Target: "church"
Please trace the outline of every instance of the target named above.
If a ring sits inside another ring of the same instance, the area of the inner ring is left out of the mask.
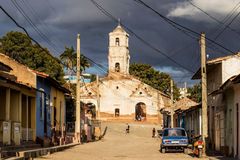
[[[129,74],[130,59],[129,48],[129,34],[124,30],[120,24],[109,34],[108,70],[108,75],[96,81],[87,84],[81,87],[81,100],[85,105],[93,107],[96,112],[99,113],[98,116],[101,120],[107,120],[112,121],[116,120],[124,122],[133,122],[131,121],[147,122],[161,124],[163,123],[162,116],[160,110],[165,107],[169,107],[170,103],[170,99],[169,96],[158,90],[142,82],[136,77]]]

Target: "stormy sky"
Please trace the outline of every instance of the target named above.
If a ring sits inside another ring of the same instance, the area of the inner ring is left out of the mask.
[[[76,47],[76,37],[79,32],[81,36],[81,53],[107,68],[108,42],[108,33],[112,31],[118,24],[105,15],[89,0],[0,0],[2,7],[20,24],[25,27],[32,37],[36,40],[43,46],[47,48],[56,56],[60,55],[64,50],[65,46],[71,46]],[[175,28],[162,19],[155,13],[133,0],[94,0],[115,17],[121,19],[121,23],[128,27],[136,34],[155,48],[172,58],[175,62],[172,61],[144,43],[130,33],[130,47],[131,63],[137,62],[150,64],[160,71],[169,73],[176,81],[180,88],[185,80],[190,84],[196,83],[189,79],[200,66],[200,53],[198,37],[183,31]],[[207,37],[215,41],[231,51],[236,52],[239,50],[240,31],[240,16],[238,16],[240,9],[240,0],[142,0],[154,9],[166,17],[199,33],[205,32]],[[0,36],[4,35],[8,32],[13,30],[22,31],[0,10]],[[232,54],[234,54],[207,41],[207,54],[210,59],[216,57]],[[87,72],[104,74],[98,68],[94,67]],[[189,70],[184,69],[183,66]]]

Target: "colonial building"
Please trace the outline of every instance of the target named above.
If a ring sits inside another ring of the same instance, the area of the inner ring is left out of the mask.
[[[222,96],[223,98],[222,104],[224,107],[225,112],[224,117],[224,121],[225,119],[224,125],[226,126],[224,130],[225,131],[224,136],[226,140],[225,143],[226,144],[225,148],[225,153],[228,155],[234,156],[236,158],[240,158],[240,123],[239,119],[240,115],[239,111],[240,95],[240,75],[235,75],[227,80],[219,89],[212,93],[213,96]],[[221,133],[217,129],[219,129],[221,125],[221,124],[217,123],[216,130],[218,134]]]
[[[224,154],[236,157],[239,157],[240,152],[239,145],[240,141],[239,117],[239,110],[238,106],[239,102],[239,97],[238,78],[236,78],[240,73],[240,53],[237,54],[218,58],[207,61],[207,81],[208,103],[208,134],[210,147],[215,150],[223,152]],[[200,68],[193,77],[193,79],[200,79],[201,77]],[[231,82],[234,81],[234,84]]]
[[[32,70],[9,57],[1,53],[0,54],[0,146],[5,145],[19,145],[25,143],[25,141],[36,141],[37,137],[43,140],[45,136],[50,137],[51,133],[51,126],[54,126],[59,134],[64,123],[66,123],[66,108],[65,93],[69,94],[70,91],[61,86],[58,82],[46,74]]]
[[[192,107],[197,105],[199,104],[186,97],[183,98],[179,100],[175,103],[174,102],[173,109],[175,113],[174,114],[173,127],[180,127],[185,128],[186,124],[186,115],[187,114],[183,113],[186,109],[187,110]]]
[[[127,32],[119,25],[109,34],[109,46],[108,61],[109,65],[108,74],[105,78],[100,78],[99,83],[97,81],[84,85],[81,89],[81,100],[83,103],[95,106],[96,110],[101,112],[100,116],[102,120],[114,120],[116,119],[124,121],[129,121],[136,120],[141,121],[158,122],[162,124],[162,117],[160,113],[160,110],[168,105],[170,101],[169,97],[165,94],[140,81],[140,80],[134,77],[129,74],[130,57],[129,50],[129,36]]]
[[[32,73],[30,69],[25,66],[20,64],[9,57],[5,55],[0,53],[0,70],[1,74],[0,83],[0,145],[20,145],[20,141],[31,140],[36,139],[35,127],[36,129],[36,122],[35,115],[36,109],[35,105],[36,99],[36,78],[34,73]]]

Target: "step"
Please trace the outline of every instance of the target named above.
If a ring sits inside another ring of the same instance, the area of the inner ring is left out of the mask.
[[[1,154],[2,158],[8,158],[17,156],[16,154],[17,152],[29,150],[41,148],[41,145],[40,144],[30,143],[26,144],[25,142],[25,144],[18,146],[7,146],[1,147],[1,151],[2,149]]]

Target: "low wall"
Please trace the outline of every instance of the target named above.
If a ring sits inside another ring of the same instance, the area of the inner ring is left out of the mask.
[[[114,116],[116,115],[112,114],[101,112],[101,120],[105,121],[109,121],[124,122],[128,123],[132,122],[141,123],[145,122],[146,123],[158,124],[162,124],[163,123],[162,119],[158,119],[160,118],[156,115],[147,115],[145,120],[139,121],[135,120],[135,114],[127,115],[121,115],[116,117]]]
[[[56,152],[64,150],[77,145],[80,143],[73,143],[71,144],[70,144],[58,146],[46,148],[37,149],[25,151],[22,151],[17,153],[18,157],[16,157],[16,159],[21,158],[27,159],[34,158],[42,156]]]

